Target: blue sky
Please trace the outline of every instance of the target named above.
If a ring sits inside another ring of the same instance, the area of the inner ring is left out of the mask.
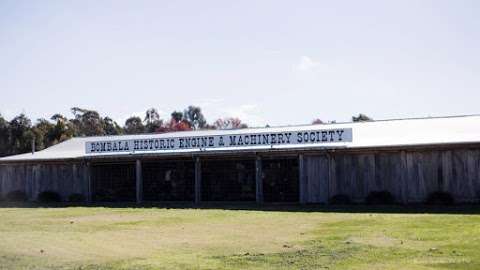
[[[201,105],[210,123],[222,116],[239,117],[252,126],[301,124],[310,122],[314,119],[346,121],[354,114],[365,113],[377,119],[468,114],[480,113],[480,18],[480,1],[216,1],[36,1],[0,0],[0,113],[8,119],[23,111],[33,118],[48,117],[57,112],[70,116],[69,108],[76,106],[95,109],[121,122],[131,115],[142,114],[149,106],[158,108],[165,119],[173,109],[182,109],[191,104]]]

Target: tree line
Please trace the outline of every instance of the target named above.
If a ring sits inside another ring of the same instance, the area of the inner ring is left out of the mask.
[[[131,134],[154,133],[160,133],[204,129],[230,129],[247,128],[247,125],[237,118],[221,118],[210,124],[207,121],[200,108],[196,106],[188,106],[185,110],[172,112],[169,119],[161,119],[157,109],[151,108],[146,111],[144,117],[134,116],[128,118],[122,127],[109,116],[101,116],[97,111],[76,107],[71,108],[72,117],[68,118],[61,114],[55,114],[48,119],[42,118],[37,120],[35,123],[23,113],[8,121],[0,114],[0,156],[4,156],[30,152],[32,149],[32,142],[34,142],[36,151],[38,151],[74,137]]]
[[[23,113],[8,121],[0,114],[0,156],[4,156],[30,152],[34,143],[35,151],[41,150],[74,137],[130,134],[157,133],[206,129],[234,129],[247,128],[248,126],[239,119],[230,117],[218,119],[212,123],[208,123],[199,106],[189,106],[182,111],[173,111],[168,119],[161,119],[157,109],[153,108],[146,110],[144,117],[134,116],[128,118],[122,127],[109,116],[102,117],[97,111],[76,107],[71,108],[72,118],[59,114],[55,114],[48,119],[43,118],[39,119],[34,123]],[[361,114],[357,117],[352,117],[352,121],[368,121],[373,120],[365,115]],[[311,124],[322,124],[321,119],[315,119]]]

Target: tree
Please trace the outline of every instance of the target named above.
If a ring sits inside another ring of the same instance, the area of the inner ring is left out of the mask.
[[[77,135],[77,132],[74,123],[73,124],[71,119],[70,122],[66,117],[60,114],[54,114],[50,119],[56,122],[49,139],[51,141],[51,145],[53,145],[71,138],[76,135]]]
[[[3,156],[9,155],[11,150],[10,143],[10,132],[9,123],[0,113],[0,157]]]
[[[146,111],[144,121],[148,124],[152,123],[159,120],[160,118],[158,111],[154,108],[151,108]]]
[[[35,139],[35,150],[41,150],[52,145],[56,143],[54,137],[55,125],[51,123],[47,120],[43,118],[37,120],[37,123],[33,126],[32,131],[34,135]]]
[[[172,132],[179,131],[185,131],[192,130],[191,125],[184,117],[183,113],[179,111],[174,111],[171,113],[171,117],[169,121],[164,123],[161,119],[161,125],[155,129],[155,132],[160,133]]]
[[[192,130],[191,126],[190,125],[187,121],[183,120],[179,121],[181,122],[171,121],[170,123],[169,130],[170,132],[177,131],[187,131]]]
[[[204,127],[203,129],[206,130],[213,130],[217,129],[214,124],[209,124],[207,123]],[[246,127],[247,127],[246,123],[245,126]]]
[[[99,114],[99,113],[95,111],[88,110],[82,114],[82,131],[84,135],[89,136],[105,135],[105,132],[103,128],[104,127],[102,119]]]
[[[171,118],[175,120],[176,122],[180,122],[183,118],[183,113],[180,111],[173,111],[171,115]]]
[[[164,121],[160,119],[160,116],[158,112],[155,108],[152,108],[147,110],[145,115],[144,122],[146,123],[145,128],[145,132],[152,133],[162,126],[163,122]]]
[[[14,118],[10,122],[10,130],[11,142],[10,140],[11,146],[11,154],[25,153],[31,151],[31,146],[33,138],[34,140],[34,135],[31,129],[32,127],[31,120],[22,113]]]
[[[164,125],[162,124],[164,124],[162,119],[160,119],[155,121],[151,123],[150,123],[145,126],[145,132],[149,133],[153,133],[158,132],[156,131]]]
[[[187,121],[190,125],[191,128],[195,130],[204,128],[206,125],[206,121],[204,116],[202,112],[201,113],[201,108],[196,106],[190,106],[184,111],[183,118],[183,119]]]
[[[123,133],[123,132],[122,128],[118,125],[116,121],[115,121],[109,117],[104,117],[103,120],[103,128],[105,132],[106,135],[119,135]]]
[[[56,122],[60,121],[65,122],[68,120],[65,116],[62,115],[57,113],[58,114],[54,114],[50,119]]]
[[[242,123],[240,119],[238,118],[231,117],[229,118],[221,118],[217,119],[214,123],[215,128],[218,129],[238,129],[245,128],[249,127],[246,124]]]
[[[320,119],[318,118],[312,121],[313,126],[314,125],[319,124],[324,124],[324,122]]]
[[[71,111],[75,118],[76,118],[78,114],[82,114],[87,110],[77,107],[73,107],[72,106]]]
[[[71,110],[74,115],[75,119],[71,120],[75,127],[75,131],[76,135],[83,136],[98,136],[105,135],[104,125],[103,120],[100,116],[98,112],[91,110],[84,109],[76,107],[73,107]]]
[[[352,121],[355,122],[374,121],[373,120],[373,119],[368,116],[364,114],[360,113],[357,117],[353,116],[352,117]]]
[[[145,128],[142,121],[140,117],[134,116],[132,116],[126,120],[124,127],[124,130],[126,134],[139,134],[144,133],[145,129]]]

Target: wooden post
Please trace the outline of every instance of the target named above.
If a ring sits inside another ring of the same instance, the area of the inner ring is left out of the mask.
[[[92,175],[92,171],[91,162],[87,162],[86,165],[86,199],[87,203],[92,203],[93,201],[93,190]]]
[[[256,173],[256,201],[259,205],[260,204],[264,202],[263,195],[263,188],[262,169],[262,161],[260,156],[257,156],[255,161]]]
[[[406,152],[404,150],[400,152],[401,159],[401,163],[400,167],[401,171],[400,173],[401,183],[400,182],[401,188],[400,186],[401,194],[401,202],[406,205],[409,201],[409,195],[408,197],[409,192],[408,189],[409,191],[408,171],[407,156]]]
[[[307,202],[307,181],[305,173],[305,165],[304,156],[305,155],[301,154],[299,156],[299,202],[302,204],[306,204]]]
[[[329,203],[328,201],[330,197],[336,195],[337,190],[336,175],[336,166],[334,156],[335,155],[331,152],[329,152],[328,155],[328,163],[329,169],[328,167],[329,173],[328,171],[329,178],[328,183],[328,187],[327,204]]]
[[[201,162],[199,157],[196,157],[195,160],[195,203],[197,204],[201,202]]]
[[[137,203],[141,203],[143,199],[143,184],[142,167],[141,160],[137,159],[139,160],[136,160],[136,201]]]
[[[452,151],[447,150],[449,151],[442,151],[442,174],[443,178],[442,185],[439,189],[440,191],[444,191],[448,192],[451,191],[450,185],[452,178],[453,174],[452,165]]]

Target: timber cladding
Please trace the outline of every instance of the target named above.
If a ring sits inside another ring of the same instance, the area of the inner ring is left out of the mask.
[[[30,200],[35,200],[40,192],[48,190],[56,191],[65,199],[73,193],[79,193],[94,200],[138,201],[137,187],[141,186],[142,196],[145,201],[182,200],[188,201],[229,200],[267,202],[277,201],[311,203],[327,203],[330,197],[340,194],[348,195],[354,202],[363,202],[368,194],[373,191],[387,190],[401,203],[419,203],[424,201],[430,193],[438,191],[449,192],[457,202],[478,202],[480,197],[480,146],[463,147],[457,146],[440,148],[431,147],[422,149],[413,148],[381,150],[376,149],[323,151],[312,152],[297,150],[285,151],[281,153],[270,152],[254,153],[238,153],[236,157],[221,154],[186,157],[181,159],[132,157],[128,160],[124,159],[120,162],[103,163],[90,159],[90,166],[83,160],[68,160],[55,162],[5,163],[0,165],[0,194],[4,195],[11,191],[18,190],[25,191]],[[138,185],[138,167],[135,160],[141,160],[140,168],[143,174],[142,185]],[[113,189],[119,194],[101,194]]]
[[[24,191],[31,200],[35,200],[39,193],[43,191],[52,190],[56,191],[65,199],[70,195],[75,193],[87,196],[89,188],[87,179],[89,174],[88,168],[84,162],[69,162],[67,163],[50,163],[28,164],[16,164],[0,165],[0,193],[4,195],[11,191],[20,190]]]
[[[442,191],[451,193],[457,202],[477,202],[480,197],[480,149],[457,149],[455,150],[442,150],[407,151],[389,152],[353,153],[347,152],[305,156],[305,174],[304,179],[307,191],[304,196],[303,201],[310,203],[326,203],[330,197],[339,194],[346,194],[354,201],[363,202],[369,192],[374,191],[386,190],[392,193],[399,203],[422,203],[431,192]]]

